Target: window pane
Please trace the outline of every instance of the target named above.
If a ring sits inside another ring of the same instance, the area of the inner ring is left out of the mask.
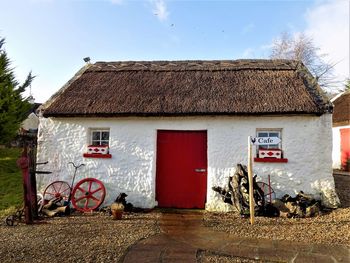
[[[100,141],[92,141],[92,145],[97,145],[95,146],[100,145]]]
[[[109,140],[109,132],[102,132],[102,136],[101,139],[104,140]]]
[[[279,133],[277,132],[271,132],[269,137],[279,137]]]
[[[107,145],[108,147],[108,141],[101,141],[101,145]]]
[[[266,132],[258,132],[258,137],[268,137],[268,133]]]
[[[279,147],[279,145],[277,144],[271,144],[270,143],[269,148],[274,148],[278,149]]]
[[[100,140],[101,139],[101,135],[100,137],[101,133],[98,131],[93,131],[92,134],[92,138],[93,142],[95,140]]]

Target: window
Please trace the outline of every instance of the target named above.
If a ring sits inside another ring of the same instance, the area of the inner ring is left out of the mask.
[[[256,150],[257,150],[256,155],[257,157],[253,159],[256,162],[276,162],[283,163],[288,162],[288,159],[284,158],[283,159],[282,142],[282,129],[257,129],[256,135],[257,137],[270,138],[278,138],[281,140],[276,144],[271,144],[261,145],[257,145]]]
[[[109,144],[109,129],[103,129],[99,130],[95,129],[91,129],[91,145],[95,145],[96,146],[100,145],[104,145],[108,146]]]
[[[104,129],[99,129],[93,128],[95,129],[89,129],[89,139],[86,151],[83,155],[84,157],[89,158],[112,158],[112,156],[109,152],[109,146],[110,130],[108,129],[102,128]]]
[[[257,133],[257,137],[267,137],[265,138],[272,137],[277,137],[281,139],[281,130],[258,130]],[[277,144],[261,145],[258,146],[258,149],[281,149],[281,143]]]

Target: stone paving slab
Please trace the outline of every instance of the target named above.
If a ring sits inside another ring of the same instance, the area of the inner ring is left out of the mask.
[[[202,221],[202,213],[195,212],[189,213],[174,212],[163,214],[159,223],[162,233],[140,241],[132,246],[124,258],[124,262],[128,263],[139,262],[197,262],[196,255],[199,250],[205,250],[228,256],[246,258],[271,262],[309,262],[350,262],[350,250],[345,246],[338,245],[330,246],[315,244],[302,244],[294,242],[245,238],[239,237],[225,233],[215,231],[203,226]]]

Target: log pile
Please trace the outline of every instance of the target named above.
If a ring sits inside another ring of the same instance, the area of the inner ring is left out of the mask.
[[[228,185],[224,188],[217,186],[212,187],[213,190],[221,194],[223,201],[229,204],[233,205],[234,209],[238,212],[243,215],[249,215],[249,182],[247,168],[246,166],[241,164],[237,164],[236,171],[233,176],[229,177]],[[254,210],[256,215],[260,215],[264,213],[265,202],[264,198],[264,194],[256,182],[256,175],[253,178],[254,197],[255,205]]]
[[[274,217],[279,216],[289,218],[299,218],[316,216],[320,214],[322,210],[321,202],[306,194],[301,191],[294,197],[287,195],[284,196],[280,199],[276,199],[271,203],[265,202],[264,193],[256,182],[256,174],[253,178],[254,200],[255,205],[254,210],[256,216],[263,216]],[[229,177],[228,185],[225,188],[217,186],[212,187],[213,190],[221,195],[224,202],[232,205],[235,210],[243,216],[249,215],[249,185],[247,167],[241,164],[237,164],[236,171],[233,176]]]
[[[56,198],[49,201],[45,204],[43,206],[41,210],[41,213],[49,217],[60,216],[65,216],[70,214],[70,209],[69,205],[65,206],[58,205],[60,204],[61,198]]]
[[[289,218],[300,218],[317,216],[321,213],[322,207],[320,201],[316,200],[310,195],[304,194],[301,190],[294,198],[289,195],[284,195],[281,199],[277,199],[272,202],[273,206],[279,210],[279,216]]]

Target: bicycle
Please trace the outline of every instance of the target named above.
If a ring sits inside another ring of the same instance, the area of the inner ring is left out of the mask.
[[[44,190],[43,195],[44,203],[48,202],[53,199],[60,200],[56,204],[60,206],[72,205],[76,210],[83,212],[90,212],[96,209],[103,203],[106,193],[105,187],[101,181],[97,179],[93,178],[86,178],[81,180],[73,187],[77,171],[81,167],[86,165],[84,164],[76,165],[72,162],[69,162],[75,169],[71,184],[65,181],[55,181],[49,184]]]

